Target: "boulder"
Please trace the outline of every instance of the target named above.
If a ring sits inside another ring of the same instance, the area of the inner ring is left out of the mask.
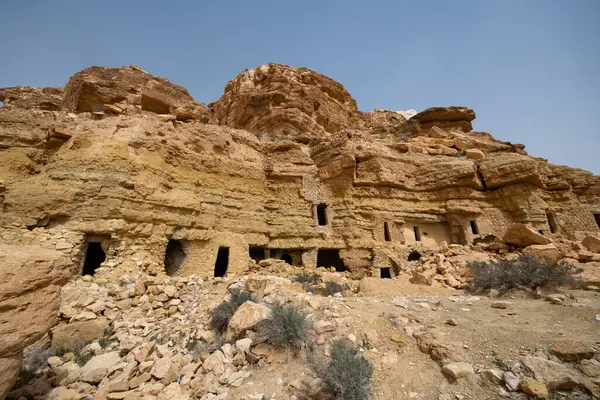
[[[472,130],[472,122],[476,116],[475,111],[467,107],[461,106],[450,106],[448,107],[433,107],[425,110],[411,117],[410,121],[419,124],[422,131],[425,132],[434,127],[437,127],[445,130],[449,130],[453,129],[464,132],[468,132]]]
[[[23,349],[34,343],[50,330],[58,321],[57,317],[59,308],[60,288],[67,280],[70,275],[71,262],[59,252],[32,246],[17,246],[0,244],[0,321],[0,377],[0,399],[4,398],[15,382],[21,367]]]
[[[534,374],[536,380],[546,385],[551,389],[566,389],[571,388],[577,385],[576,379],[574,377],[574,373],[566,366],[560,363],[539,357],[530,356],[526,356],[521,359],[522,364]]]
[[[532,245],[525,248],[523,252],[531,254],[545,261],[549,264],[553,265],[557,263],[563,256],[560,250],[553,244],[549,244],[545,245]]]
[[[590,251],[594,253],[600,253],[600,237],[592,235],[587,235],[582,242],[583,245]]]
[[[550,352],[562,361],[571,362],[579,361],[587,359],[593,358],[595,354],[595,350],[592,347],[579,342],[564,342],[553,345],[550,349]]]
[[[524,224],[514,224],[509,227],[504,236],[503,241],[508,244],[519,247],[525,247],[538,244],[545,245],[550,243],[550,240],[542,235],[535,231],[531,228]]]
[[[78,372],[79,379],[84,382],[95,384],[99,383],[108,373],[109,369],[121,361],[121,358],[118,351],[111,352],[96,356],[90,359]]]
[[[442,371],[444,374],[455,380],[463,377],[467,377],[475,373],[472,365],[468,363],[464,362],[452,362],[443,366]]]
[[[484,160],[485,158],[485,153],[482,151],[478,149],[466,149],[464,153],[466,157],[471,159],[478,160]]]
[[[148,81],[142,90],[141,103],[142,109],[160,114],[169,114],[175,107],[178,102],[193,102],[193,98],[189,94],[186,89],[181,86],[172,83],[166,80],[158,80],[155,79]]]
[[[50,335],[52,340],[52,349],[64,348],[73,349],[93,340],[102,338],[105,330],[109,327],[109,322],[104,316],[96,319],[76,322],[68,324],[60,325],[50,331]]]
[[[262,321],[270,317],[271,311],[269,308],[263,305],[255,303],[251,301],[247,301],[238,308],[230,319],[226,334],[226,339],[230,341],[240,337],[249,329],[253,328]]]
[[[532,396],[536,399],[544,399],[544,400],[549,398],[549,392],[547,387],[542,383],[532,378],[526,377],[520,381],[521,390],[528,395]]]

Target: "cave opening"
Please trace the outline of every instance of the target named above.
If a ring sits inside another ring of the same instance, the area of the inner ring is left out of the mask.
[[[327,204],[323,203],[319,203],[317,207],[317,213],[318,225],[321,226],[326,226],[328,222],[327,215]]]
[[[182,241],[170,239],[167,244],[165,252],[164,263],[165,273],[169,276],[174,276],[178,274],[186,258],[186,255]]]
[[[380,268],[380,277],[386,279],[391,279],[392,277],[391,272],[391,268],[387,267],[388,268]]]
[[[317,267],[324,267],[328,268],[333,266],[337,272],[348,271],[344,263],[339,254],[339,249],[318,249],[317,256]]]
[[[100,242],[88,242],[87,245],[86,254],[84,264],[82,271],[82,275],[94,275],[95,272],[106,259],[106,255],[104,251]]]
[[[266,250],[264,247],[250,246],[249,249],[249,254],[250,258],[254,260],[257,263],[265,259],[266,257]]]
[[[229,247],[219,247],[216,260],[215,262],[214,277],[222,277],[226,276],[227,271],[229,262]]]
[[[412,250],[408,257],[408,261],[416,261],[420,260],[421,256],[422,256],[421,253],[416,250]]]

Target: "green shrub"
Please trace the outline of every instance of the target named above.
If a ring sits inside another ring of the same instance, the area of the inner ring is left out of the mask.
[[[323,296],[332,296],[336,293],[341,293],[343,294],[345,290],[344,286],[335,282],[330,281],[326,281],[328,282],[325,282],[325,288],[323,292]]]
[[[373,372],[373,368],[371,364],[360,352],[358,348],[349,341],[344,339],[338,339],[331,342],[330,350],[331,356],[329,361],[323,356],[316,353],[315,349],[309,349],[307,357],[309,365],[318,377],[324,382],[333,398],[337,400],[367,400],[372,398],[371,378]]]
[[[313,285],[317,285],[321,283],[321,277],[318,273],[314,273],[303,272],[299,274],[293,279],[297,282],[304,284]]]
[[[22,366],[19,377],[15,388],[19,388],[32,383],[37,377],[37,371],[46,367],[47,359],[53,355],[52,350],[47,348],[35,348],[27,358]]]
[[[578,280],[573,276],[578,270],[566,263],[562,263],[555,265],[551,265],[540,259],[530,254],[526,254],[515,260],[505,260],[485,262],[469,262],[468,266],[472,273],[473,277],[467,288],[473,292],[480,292],[493,289],[503,292],[516,288],[523,287],[533,288],[542,287],[555,287],[563,285],[575,284]]]
[[[244,290],[234,290],[231,294],[228,300],[220,304],[212,310],[211,317],[211,324],[213,328],[217,333],[222,334],[226,331],[229,321],[235,312],[241,305],[247,301],[254,301],[253,295],[249,292]]]
[[[260,335],[267,339],[270,343],[279,348],[299,348],[307,337],[308,331],[308,323],[302,313],[294,305],[287,305],[275,304],[272,309],[271,317],[260,324],[258,331]]]

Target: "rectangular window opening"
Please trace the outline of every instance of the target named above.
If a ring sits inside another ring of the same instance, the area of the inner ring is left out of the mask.
[[[390,240],[391,242],[391,237],[390,233],[389,226],[388,222],[384,222],[384,240],[389,242]]]
[[[391,279],[392,277],[391,272],[391,268],[380,268],[380,277],[384,279]]]
[[[328,205],[324,203],[320,203],[317,207],[317,213],[318,225],[321,226],[326,226],[328,222],[327,217],[327,209]]]
[[[551,233],[557,233],[558,231],[558,227],[555,216],[551,211],[547,210],[546,213],[547,218]]]
[[[215,262],[214,277],[225,277],[227,272],[229,260],[229,247],[219,247],[216,260]]]
[[[421,241],[421,237],[420,230],[418,226],[414,226],[413,228],[416,242],[417,241]]]
[[[479,231],[477,223],[475,220],[471,220],[470,222],[470,226],[472,233],[472,234],[477,235],[479,234]]]
[[[600,213],[593,213],[595,221],[599,228],[600,228]]]
[[[165,273],[169,276],[175,276],[179,274],[181,267],[184,262],[186,258],[186,254],[184,250],[184,247],[182,242],[178,240],[169,239],[165,252],[164,263]]]

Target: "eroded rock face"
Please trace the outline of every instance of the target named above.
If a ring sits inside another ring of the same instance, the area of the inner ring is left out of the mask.
[[[0,101],[4,103],[4,107],[11,107],[27,109],[39,109],[43,110],[56,111],[61,109],[62,105],[63,88],[55,88],[51,87],[43,88],[39,88],[24,86],[11,87],[0,88]]]
[[[212,122],[254,132],[268,133],[276,137],[295,137],[303,135],[322,136],[338,132],[350,127],[360,119],[356,102],[341,84],[325,76],[306,68],[294,68],[284,65],[270,63],[243,72],[227,84],[224,94],[211,108],[214,113]]]
[[[2,378],[0,382],[0,398],[4,398],[15,382],[20,370],[23,349],[37,341],[58,322],[57,314],[59,306],[60,287],[69,279],[71,265],[68,259],[58,252],[33,246],[13,246],[0,244],[0,309],[0,368]]]
[[[454,129],[465,132],[468,132],[472,130],[472,125],[471,123],[476,117],[475,111],[467,107],[461,106],[451,106],[447,107],[433,107],[425,110],[411,117],[411,122],[418,122],[422,131],[426,131],[435,126],[444,129]]]

